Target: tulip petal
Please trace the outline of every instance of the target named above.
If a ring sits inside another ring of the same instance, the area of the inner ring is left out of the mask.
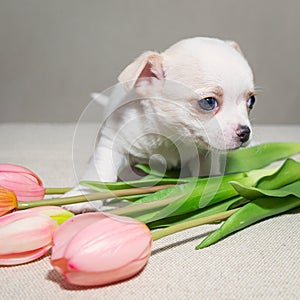
[[[121,268],[113,269],[99,272],[93,272],[78,270],[76,268],[72,269],[70,265],[68,270],[63,274],[66,280],[70,283],[75,285],[84,286],[97,286],[95,285],[101,286],[122,281],[130,278],[134,276],[140,272],[145,267],[151,254],[152,240],[145,249],[144,254],[140,259],[136,259],[127,263],[128,264]]]
[[[31,215],[27,214],[28,217],[25,216],[16,220],[12,221],[15,218],[8,219],[10,218],[5,219],[6,223],[3,227],[0,217],[0,255],[7,255],[15,253],[20,253],[34,250],[43,247],[47,245],[51,242],[52,234],[55,229],[57,225],[51,218],[45,215],[36,213]],[[13,222],[8,223],[7,220],[7,219]],[[8,217],[14,214],[14,213],[6,216]]]
[[[12,187],[17,186],[19,191],[25,193],[30,191],[34,191],[40,189],[41,187],[36,181],[31,178],[23,175],[25,174],[15,173],[0,173],[0,179],[1,185],[6,187],[10,186]]]
[[[130,278],[142,270],[146,265],[151,254],[152,238],[150,231],[144,224],[130,218],[124,217],[118,217],[110,215],[110,218],[104,218],[97,222],[89,225],[83,229],[70,240],[71,246],[67,247],[66,253],[75,251],[74,256],[70,259],[66,256],[56,261],[54,265],[58,271],[60,271],[69,283],[82,286],[99,286],[117,282]],[[103,241],[97,239],[96,231],[103,239]],[[88,219],[85,214],[81,219]],[[92,242],[85,243],[87,240]],[[93,232],[93,227],[96,228]]]
[[[0,228],[6,225],[7,224],[11,223],[28,216],[34,215],[36,215],[32,213],[31,209],[26,209],[28,210],[17,211],[10,214],[4,215],[6,216],[1,216],[0,221]]]
[[[40,178],[34,173],[28,169],[20,166],[8,164],[0,164],[0,185],[14,192],[16,195],[19,201],[24,201],[42,199],[45,193],[45,189]]]
[[[42,180],[33,172],[29,169],[25,167],[13,164],[0,164],[0,173],[3,172],[21,173],[27,174],[32,176],[35,177],[39,185],[42,185]]]
[[[33,200],[38,199],[42,199],[44,196],[45,192],[45,188],[37,183],[37,182],[28,177],[23,174],[15,173],[1,173],[0,171],[0,185],[4,187],[9,190],[14,191],[19,201]]]
[[[43,206],[41,207],[37,207],[24,210],[15,211],[15,212],[0,217],[0,228],[7,224],[14,222],[18,220],[26,218],[30,218],[31,216],[35,216],[40,213],[47,215],[44,210],[46,210],[50,207],[53,208],[53,206]],[[57,207],[58,209],[62,209],[63,208]]]
[[[77,233],[65,252],[65,256],[69,261],[69,263],[81,270],[88,270],[92,272],[97,271],[105,271],[120,268],[125,264],[138,258],[144,253],[145,249],[152,241],[152,237],[149,233],[149,229],[143,224],[131,218],[119,217],[122,227],[119,221],[115,222],[108,218],[103,220],[97,221],[95,224],[91,224]],[[81,249],[81,251],[77,251],[76,249]]]
[[[28,262],[38,258],[45,254],[51,247],[52,243],[52,234],[58,225],[56,221],[52,220],[50,216],[46,212],[53,214],[53,207],[50,211],[48,207],[41,207],[38,209],[30,209],[23,211],[19,211],[0,217],[0,265],[14,265]]]
[[[79,231],[84,228],[90,224],[94,223],[101,218],[105,218],[107,217],[103,214],[96,213],[92,215],[88,214],[78,215],[71,218],[65,222],[54,232],[53,237],[53,241],[52,260],[54,261],[63,257],[68,244],[77,233]],[[81,217],[87,215],[89,217]]]
[[[120,271],[118,270],[114,270],[103,272],[82,272],[84,271],[74,272],[70,271],[63,274],[66,280],[70,283],[75,285],[84,286],[101,286],[119,282],[124,280],[129,279],[137,274],[144,268],[147,263],[148,258],[140,263],[135,262],[130,264],[124,268]]]
[[[84,286],[104,285],[127,279],[133,276],[143,269],[151,255],[152,237],[150,230],[142,223],[136,220],[129,218],[100,213],[87,213],[71,218],[57,229],[54,234],[54,246],[52,249],[51,263],[57,271],[61,273],[69,283]]]
[[[152,244],[152,236],[149,228],[139,221],[126,217],[122,217],[101,213],[87,213],[72,218],[59,227],[54,233],[51,263],[65,278],[70,283],[83,286],[103,285],[127,279],[133,276],[143,269],[150,257]]]
[[[44,247],[36,250],[21,253],[6,255],[0,255],[0,265],[14,265],[26,263],[37,259],[46,254],[51,247],[51,245],[48,245]]]

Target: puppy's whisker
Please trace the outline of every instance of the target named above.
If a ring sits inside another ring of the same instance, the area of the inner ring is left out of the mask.
[[[255,93],[255,94],[259,94],[264,91],[264,88],[260,86],[255,85],[254,89]]]

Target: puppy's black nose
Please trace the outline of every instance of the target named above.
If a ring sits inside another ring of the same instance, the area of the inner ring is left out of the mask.
[[[248,126],[240,125],[236,131],[236,133],[242,143],[243,143],[249,140],[250,135],[251,131],[249,127]]]

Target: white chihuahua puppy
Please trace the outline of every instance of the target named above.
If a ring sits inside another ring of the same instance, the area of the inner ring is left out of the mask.
[[[111,99],[107,106],[105,121],[101,129],[100,136],[90,167],[96,169],[96,175],[88,170],[83,180],[98,180],[106,182],[117,181],[118,176],[124,167],[136,163],[156,164],[163,165],[165,169],[177,167],[190,169],[190,175],[197,175],[206,171],[203,167],[207,168],[207,163],[201,154],[208,150],[217,151],[225,151],[238,148],[247,144],[251,138],[251,128],[248,116],[255,102],[255,95],[252,70],[235,42],[209,38],[197,37],[183,40],[175,44],[162,53],[149,51],[142,54],[120,74],[118,89],[124,93],[118,100]],[[76,213],[89,210],[96,210],[97,206],[89,203],[66,206]],[[72,193],[80,191],[79,185]]]

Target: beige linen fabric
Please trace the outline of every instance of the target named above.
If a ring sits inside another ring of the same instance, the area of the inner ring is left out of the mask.
[[[199,241],[219,225],[207,225],[182,232],[154,242],[153,253],[146,268],[137,276],[128,281],[106,287],[81,289],[68,285],[51,267],[48,256],[29,264],[18,266],[0,268],[0,299],[137,299],[300,299],[300,293],[300,232],[299,227],[300,213],[289,213],[267,220],[235,234],[208,248],[198,251],[193,250]],[[21,164],[35,171],[43,180],[46,186],[69,186],[75,183],[71,151],[75,124],[0,124],[1,148],[0,146],[0,162]],[[255,136],[257,141],[300,141],[300,126],[255,126]],[[82,156],[77,159],[78,168],[84,168],[87,152],[83,148]],[[87,124],[86,130],[90,129],[92,125]]]

